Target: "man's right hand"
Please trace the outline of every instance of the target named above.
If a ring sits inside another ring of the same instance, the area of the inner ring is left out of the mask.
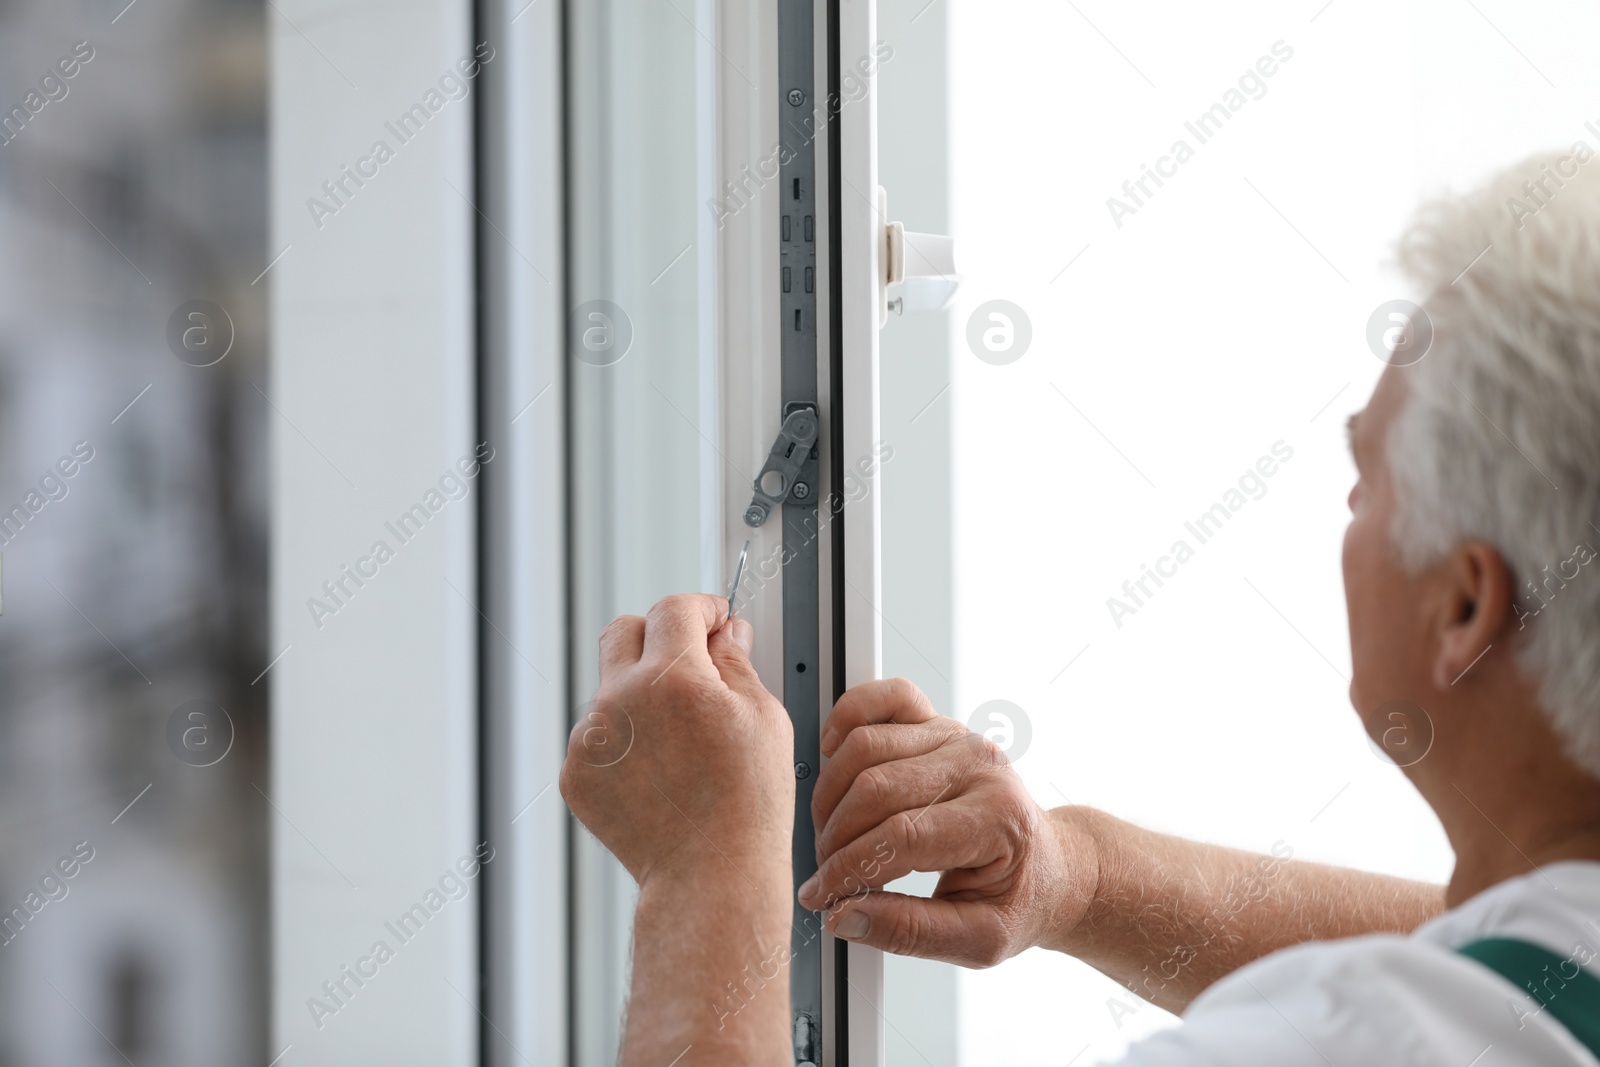
[[[1099,880],[1097,849],[1090,829],[1070,808],[1047,813],[1034,802],[999,747],[955,721],[937,714],[924,694],[905,679],[868,682],[845,693],[832,712],[822,738],[822,753],[829,758],[812,794],[819,871],[799,892],[802,905],[826,912],[826,927],[837,936],[892,952],[976,967],[992,966],[1029,947],[1054,940],[1079,922],[1091,903]],[[879,891],[884,884],[913,871],[942,873],[931,899]]]

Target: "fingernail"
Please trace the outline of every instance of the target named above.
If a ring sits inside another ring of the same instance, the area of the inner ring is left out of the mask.
[[[804,882],[799,889],[797,895],[802,901],[811,897],[816,891],[818,884],[818,875],[814,874]]]
[[[837,731],[832,726],[825,728],[820,740],[820,749],[823,755],[831,757],[839,742]]]
[[[744,650],[747,655],[751,653],[753,646],[753,626],[741,617],[736,616],[731,619],[731,634],[738,645]]]
[[[870,923],[868,916],[859,911],[850,911],[837,921],[833,931],[835,936],[848,940],[858,940],[867,933]]]

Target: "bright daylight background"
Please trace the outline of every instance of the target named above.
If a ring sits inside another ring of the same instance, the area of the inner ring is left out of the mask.
[[[1212,5],[938,1],[950,22],[953,221],[965,283],[953,316],[957,591],[957,716],[995,698],[1016,702],[1031,720],[1032,742],[1016,765],[1042,804],[1089,803],[1148,826],[1263,852],[1282,840],[1299,856],[1437,880],[1452,862],[1440,829],[1398,771],[1375,756],[1347,705],[1349,656],[1338,558],[1351,479],[1341,423],[1363,404],[1382,366],[1363,341],[1366,319],[1381,302],[1411,294],[1385,265],[1392,243],[1420,196],[1443,187],[1463,187],[1535,150],[1600,141],[1583,123],[1600,120],[1600,76],[1591,59],[1600,13],[1571,4],[1468,0]],[[1037,949],[997,969],[959,977],[962,1064],[1095,1063],[1173,1019],[1149,1005],[1121,1015],[1107,1005],[1120,990],[1084,966]],[[1280,440],[1294,457],[1119,630],[1105,601],[1161,554],[1206,510]],[[993,367],[971,356],[961,336],[973,307],[998,297],[1022,306],[1032,323],[1032,347],[1017,363]],[[1280,40],[1294,51],[1252,99],[1205,145],[1184,130]],[[1197,151],[1119,230],[1104,202],[1183,136]]]

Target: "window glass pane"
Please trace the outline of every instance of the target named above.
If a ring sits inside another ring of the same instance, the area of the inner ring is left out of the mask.
[[[597,681],[595,637],[610,617],[624,613],[642,614],[662,595],[707,588],[703,552],[720,517],[715,442],[717,436],[714,348],[701,324],[704,262],[699,236],[706,197],[700,188],[697,68],[704,47],[692,4],[639,6],[619,0],[580,0],[568,6],[569,383],[571,406],[574,703],[586,701]],[[574,860],[576,929],[575,1044],[581,1064],[613,1063],[626,969],[633,880],[590,839],[579,833]]]
[[[266,246],[266,36],[260,2],[17,1],[0,8],[0,294],[0,551],[5,559],[0,644],[0,788],[6,813],[0,871],[0,1063],[227,1065],[266,1062],[267,886],[268,805],[253,784],[267,782],[266,443],[266,283],[253,284],[270,259]]]

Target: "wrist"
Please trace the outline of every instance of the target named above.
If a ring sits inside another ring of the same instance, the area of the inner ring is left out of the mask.
[[[779,1065],[788,1063],[791,879],[788,855],[776,860],[764,854],[721,855],[707,847],[703,854],[656,866],[642,879],[634,918],[631,991],[620,1065],[659,1065],[690,1046],[702,1062]]]
[[[640,879],[640,901],[658,901],[670,905],[683,905],[698,901],[711,903],[721,907],[740,907],[745,904],[758,909],[782,901],[782,914],[787,914],[792,883],[792,863],[788,848],[778,849],[766,846],[741,848],[730,845],[719,850],[702,841],[703,847],[682,847],[646,871]]]
[[[1073,805],[1051,809],[1045,813],[1046,847],[1049,851],[1046,867],[1051,873],[1046,895],[1046,911],[1035,943],[1042,947],[1074,955],[1085,939],[1088,917],[1101,892],[1105,851],[1103,843],[1107,829],[1099,811],[1090,807]]]

